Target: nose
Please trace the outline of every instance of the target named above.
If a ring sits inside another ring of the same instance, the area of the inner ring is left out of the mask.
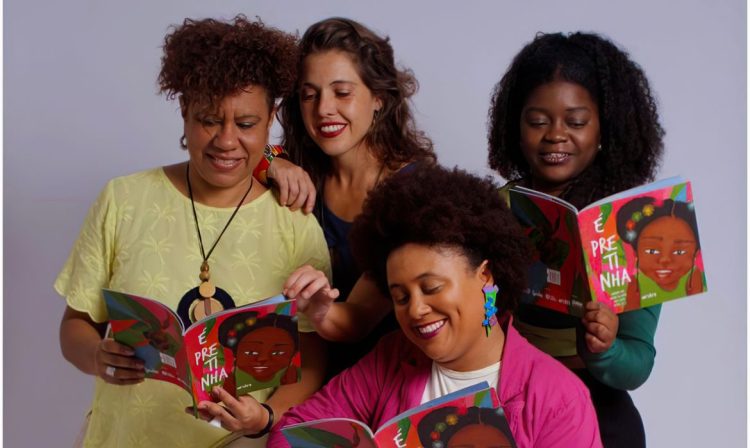
[[[222,125],[215,135],[214,138],[214,146],[221,150],[228,151],[236,148],[238,141],[238,132],[235,123],[229,122]]]
[[[544,136],[545,140],[554,143],[561,143],[567,141],[568,137],[564,127],[561,123],[556,122],[552,122],[548,128]]]
[[[660,264],[664,265],[668,265],[671,261],[671,251],[662,251],[660,255],[658,260]]]
[[[258,362],[262,362],[264,363],[268,361],[269,359],[269,353],[266,351],[260,351],[257,356],[257,358],[256,358]]]
[[[409,304],[409,308],[408,310],[410,318],[414,320],[418,320],[429,313],[431,310],[430,306],[425,302],[421,295],[416,295],[411,298]]]
[[[318,100],[317,109],[319,116],[323,117],[327,116],[331,116],[335,114],[335,101],[333,96],[324,91],[320,93]]]

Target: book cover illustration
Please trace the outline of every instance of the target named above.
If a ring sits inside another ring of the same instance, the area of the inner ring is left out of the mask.
[[[424,448],[460,446],[472,446],[476,440],[482,440],[491,446],[500,448],[516,446],[503,411],[499,404],[495,390],[488,387],[486,382],[476,385],[431,401],[397,416],[385,423],[380,429],[373,433],[364,423],[349,419],[337,418],[326,419],[294,425],[281,429],[289,444],[296,448],[351,447],[386,448]]]
[[[212,388],[219,385],[235,396],[245,395],[253,391],[299,381],[301,373],[301,361],[297,328],[296,302],[287,300],[281,295],[211,315],[183,330],[178,316],[167,306],[154,300],[116,291],[103,290],[113,334],[116,341],[134,348],[136,356],[144,360],[147,378],[167,381],[182,387],[191,393],[196,403],[203,400],[214,400],[211,395]]]
[[[564,200],[517,186],[510,190],[511,210],[524,228],[535,249],[535,256],[529,274],[529,287],[522,301],[576,316],[582,316],[585,303],[593,299],[604,303],[617,313],[654,305],[667,301],[706,291],[705,271],[701,254],[691,183],[677,177],[652,183],[602,199],[578,211]]]
[[[581,231],[584,244],[585,262],[589,272],[589,284],[595,299],[607,304],[617,312],[628,311],[703,292],[707,290],[691,184],[687,181],[666,187],[621,198],[583,210],[580,214]]]

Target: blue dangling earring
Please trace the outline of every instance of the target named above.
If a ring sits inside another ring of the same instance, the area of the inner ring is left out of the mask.
[[[496,299],[499,288],[495,284],[483,287],[482,291],[483,291],[485,297],[484,306],[485,313],[484,314],[484,319],[482,324],[484,327],[486,332],[486,336],[489,337],[492,326],[496,325],[498,321],[496,315],[497,310],[496,306]]]

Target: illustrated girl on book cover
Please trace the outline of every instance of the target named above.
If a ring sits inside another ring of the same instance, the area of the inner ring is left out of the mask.
[[[617,213],[617,231],[622,241],[630,245],[635,253],[636,279],[628,285],[625,310],[636,309],[642,306],[648,306],[649,301],[658,303],[675,298],[699,293],[705,291],[705,283],[695,213],[692,202],[669,199],[658,201],[651,197],[639,197],[626,203]]]
[[[293,361],[299,350],[295,318],[288,315],[273,313],[260,317],[257,312],[248,312],[235,315],[223,321],[220,325],[218,335],[220,343],[231,350],[234,356],[234,374],[224,382],[223,387],[234,396],[241,395],[251,391],[273,386],[298,382],[299,370]]]
[[[476,448],[484,447],[501,448],[516,448],[512,435],[501,408],[468,407],[468,408],[452,407],[439,408],[424,416],[419,423],[417,429],[420,441],[424,448],[441,448],[464,447],[470,446]]]

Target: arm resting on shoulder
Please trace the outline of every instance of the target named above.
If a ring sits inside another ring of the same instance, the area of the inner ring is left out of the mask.
[[[623,313],[619,315],[619,326],[616,338],[610,349],[605,352],[596,354],[588,351],[585,343],[581,343],[582,337],[579,337],[578,351],[589,371],[596,379],[604,384],[616,389],[627,390],[634,390],[643,384],[648,378],[653,367],[656,351],[654,345],[654,337],[661,309],[661,304],[650,307]]]

